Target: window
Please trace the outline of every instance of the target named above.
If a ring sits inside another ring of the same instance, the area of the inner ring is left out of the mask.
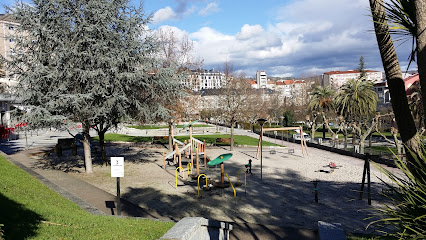
[[[382,88],[378,88],[378,91],[381,92],[383,91]]]

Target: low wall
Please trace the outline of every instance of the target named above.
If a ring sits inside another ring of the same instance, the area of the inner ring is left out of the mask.
[[[209,240],[207,239],[228,240],[229,238],[229,233],[232,229],[232,224],[207,219],[200,217],[186,217],[181,220],[172,227],[160,240]]]

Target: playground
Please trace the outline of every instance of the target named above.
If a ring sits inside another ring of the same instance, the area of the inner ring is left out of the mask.
[[[199,216],[217,220],[241,223],[252,223],[288,227],[317,229],[317,220],[341,223],[345,231],[366,233],[365,227],[372,220],[363,220],[372,214],[371,208],[386,200],[380,194],[384,189],[377,177],[385,177],[376,169],[371,166],[371,191],[372,205],[368,205],[366,191],[363,199],[359,200],[364,161],[362,160],[327,152],[313,148],[303,149],[300,144],[285,142],[286,147],[275,148],[263,147],[261,169],[261,160],[256,158],[258,152],[256,147],[239,147],[230,153],[229,147],[206,146],[205,151],[210,161],[224,154],[233,154],[230,158],[223,162],[226,183],[229,179],[233,185],[225,188],[217,187],[206,190],[202,190],[206,183],[200,177],[200,186],[196,178],[188,182],[189,159],[181,164],[184,171],[180,172],[168,164],[163,169],[163,152],[168,150],[161,146],[118,143],[111,144],[107,149],[108,155],[125,156],[125,174],[121,181],[121,197],[147,210],[151,216],[161,216],[176,220],[189,216]],[[68,173],[112,194],[116,194],[116,182],[110,175],[110,167],[95,165],[93,175],[82,174],[83,168],[76,168]],[[209,180],[207,184],[210,188],[213,182],[221,182],[221,164],[204,168],[204,159],[199,157],[199,172],[206,175]],[[250,159],[252,173],[245,174]],[[193,165],[192,176],[197,169]],[[318,202],[314,201],[316,191]],[[330,162],[336,166],[331,169]],[[193,161],[197,163],[195,154]],[[316,189],[313,182],[317,182]]]

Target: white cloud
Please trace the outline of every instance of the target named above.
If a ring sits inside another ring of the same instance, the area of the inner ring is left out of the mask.
[[[170,6],[163,8],[157,11],[153,16],[152,23],[154,24],[158,24],[167,20],[173,19],[176,18],[176,14]]]
[[[330,70],[342,70],[355,69],[358,64],[359,56],[364,56],[368,69],[381,69],[381,64],[374,33],[370,31],[373,27],[368,10],[368,2],[361,0],[298,0],[277,10],[277,17],[275,21],[269,21],[269,25],[251,24],[244,24],[236,34],[225,34],[216,29],[209,27],[202,27],[198,31],[190,33],[189,37],[194,41],[195,52],[198,57],[204,59],[205,68],[221,67],[227,59],[233,63],[237,71],[244,71],[248,76],[253,76],[256,70],[262,69],[267,70],[268,74],[279,76],[292,76],[317,74]]]
[[[209,3],[205,8],[201,9],[198,13],[199,15],[206,16],[213,13],[218,11],[220,10],[217,3],[213,2],[211,3]]]
[[[264,32],[264,30],[261,25],[251,25],[245,24],[241,29],[241,31],[237,34],[237,38],[240,39],[249,39],[249,38],[257,36]]]

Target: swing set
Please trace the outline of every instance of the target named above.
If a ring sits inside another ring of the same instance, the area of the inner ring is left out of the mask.
[[[263,136],[263,132],[270,131],[281,131],[298,130],[300,134],[300,138],[301,144],[302,154],[307,156],[308,155],[307,148],[306,140],[305,140],[303,132],[303,128],[300,126],[298,127],[291,127],[273,128],[262,128],[261,133],[260,137],[259,135],[259,140],[257,150],[256,158],[259,159],[259,155],[261,144],[261,140]],[[284,141],[283,138],[282,141]]]

